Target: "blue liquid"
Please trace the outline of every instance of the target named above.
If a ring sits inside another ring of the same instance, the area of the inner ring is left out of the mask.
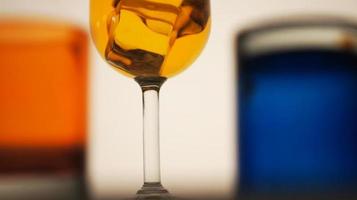
[[[353,53],[334,50],[319,50],[308,49],[284,52],[277,52],[251,57],[244,57],[240,59],[239,92],[240,186],[241,193],[250,194],[268,194],[297,193],[301,194],[334,193],[345,194],[354,193],[357,188],[357,55]]]

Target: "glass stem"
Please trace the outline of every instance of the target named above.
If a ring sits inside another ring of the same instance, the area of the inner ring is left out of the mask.
[[[161,183],[160,168],[160,153],[159,122],[159,88],[151,88],[147,89],[143,88],[143,136],[144,172],[144,184],[151,183]]]
[[[143,144],[144,166],[144,184],[141,190],[138,191],[138,194],[162,194],[169,193],[161,186],[160,165],[160,148],[159,125],[159,93],[161,86],[167,79],[163,77],[138,77],[134,79],[138,82],[142,89],[143,99]]]
[[[152,199],[154,196],[161,200],[170,199],[167,190],[161,185],[160,166],[160,149],[159,126],[159,93],[161,85],[165,82],[166,78],[160,77],[138,77],[134,79],[138,82],[142,89],[143,99],[143,136],[144,176],[144,184],[141,189],[137,193],[138,197],[137,200],[141,200]]]

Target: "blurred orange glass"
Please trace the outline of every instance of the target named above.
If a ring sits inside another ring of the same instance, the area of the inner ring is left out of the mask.
[[[87,33],[73,25],[37,20],[28,20],[20,19],[1,19],[0,24],[0,174],[9,173],[36,173],[82,171],[85,145],[87,106],[86,102],[87,92]]]

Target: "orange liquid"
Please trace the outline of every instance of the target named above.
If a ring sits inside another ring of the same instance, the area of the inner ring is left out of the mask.
[[[83,156],[83,151],[85,143],[86,126],[87,64],[87,34],[79,29],[69,25],[53,23],[11,20],[2,20],[0,24],[0,157],[0,172],[5,172],[31,169],[39,171],[50,168],[77,168]]]
[[[208,39],[211,25],[210,8],[210,0],[91,0],[91,25],[92,35],[97,48],[100,53],[114,68],[128,76],[135,77],[162,77],[169,78],[179,73],[192,64],[202,51]]]

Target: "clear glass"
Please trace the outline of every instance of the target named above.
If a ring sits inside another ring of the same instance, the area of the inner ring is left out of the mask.
[[[114,69],[127,76],[134,78],[141,87],[143,96],[143,119],[144,181],[143,187],[137,193],[137,199],[172,199],[168,192],[161,184],[160,170],[159,125],[159,93],[161,85],[169,78],[179,73],[188,67],[199,55],[207,41],[209,35],[211,23],[209,0],[91,0],[90,13],[91,33],[97,49],[101,55]]]
[[[280,18],[272,21],[263,21],[260,25],[248,28],[239,34],[237,41],[239,60],[238,80],[239,90],[238,104],[239,112],[239,148],[240,168],[239,191],[237,199],[253,199],[257,200],[268,199],[327,199],[356,199],[357,195],[357,161],[356,152],[357,138],[357,127],[355,122],[357,106],[357,26],[356,22],[348,18],[339,18],[313,15],[299,18],[291,17]]]

